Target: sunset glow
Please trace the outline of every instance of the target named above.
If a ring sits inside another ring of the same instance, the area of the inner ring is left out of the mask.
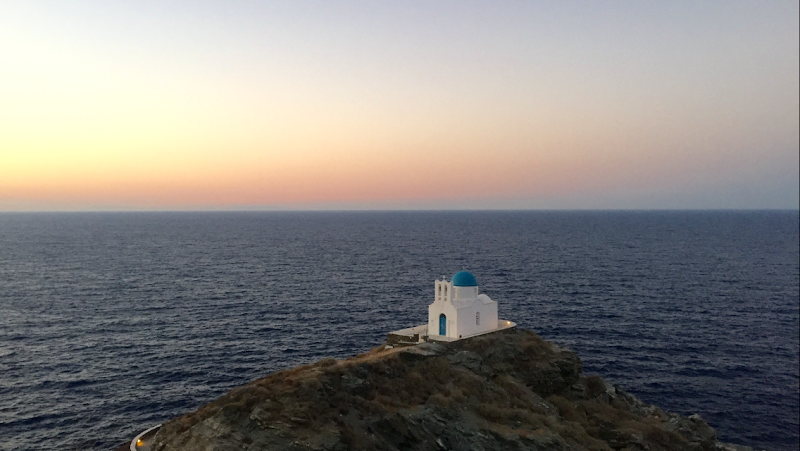
[[[0,210],[543,208],[798,208],[798,97],[798,2],[651,2],[593,3],[506,2],[502,4],[447,2],[288,2],[265,6],[257,2],[13,2],[0,4]]]

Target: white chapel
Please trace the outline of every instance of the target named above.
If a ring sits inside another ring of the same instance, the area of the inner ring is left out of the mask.
[[[477,281],[472,273],[465,271],[455,273],[449,282],[445,279],[435,281],[434,302],[429,305],[428,336],[434,339],[438,336],[458,339],[498,329],[498,311],[497,302],[491,299],[485,294],[480,294]]]
[[[445,277],[434,282],[434,301],[428,307],[428,323],[396,331],[387,334],[387,347],[408,346],[427,341],[454,341],[474,336],[501,330],[515,328],[516,324],[510,321],[498,319],[498,304],[488,296],[479,292],[479,287],[475,276],[467,271],[459,271],[448,282]]]

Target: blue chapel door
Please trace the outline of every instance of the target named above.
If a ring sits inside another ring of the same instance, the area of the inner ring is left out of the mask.
[[[439,335],[444,336],[446,336],[446,318],[445,314],[440,314],[439,321]]]

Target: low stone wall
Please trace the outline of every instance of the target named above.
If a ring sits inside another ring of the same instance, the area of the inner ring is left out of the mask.
[[[401,335],[394,333],[388,333],[387,336],[387,345],[395,347],[410,346],[415,345],[419,343],[419,334],[407,335]]]
[[[516,323],[506,320],[498,320],[498,324],[497,329],[481,332],[477,334],[462,338],[456,338],[440,336],[431,336],[427,335],[427,325],[422,325],[391,332],[387,334],[387,338],[386,345],[394,347],[412,346],[423,342],[431,341],[446,342],[451,342],[465,340],[483,335],[508,331],[512,331],[516,329]]]

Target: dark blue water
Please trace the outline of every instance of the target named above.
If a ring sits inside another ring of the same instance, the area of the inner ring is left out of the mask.
[[[798,212],[584,212],[244,213],[0,214],[0,450],[111,449],[146,428],[201,406],[236,386],[277,370],[329,356],[347,357],[382,343],[387,331],[425,322],[435,277],[465,269],[475,273],[483,291],[499,302],[500,315],[578,352],[588,373],[598,373],[647,401],[678,413],[701,413],[724,440],[782,450],[798,449],[798,333],[800,326]]]

